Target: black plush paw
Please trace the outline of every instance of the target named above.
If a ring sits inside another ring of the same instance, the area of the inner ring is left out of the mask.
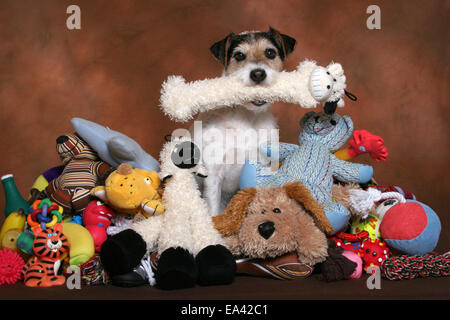
[[[129,272],[133,270],[133,268],[137,266],[146,252],[146,244],[140,235],[133,230],[128,229],[110,237],[102,244],[101,249],[100,256],[103,267],[109,276],[121,275]]]
[[[328,256],[326,260],[320,264],[321,276],[322,280],[329,282],[342,280],[344,279],[348,279],[357,267],[357,264],[349,259],[342,255],[343,249],[336,246],[333,240],[328,240],[329,247],[328,250]]]
[[[233,281],[236,271],[236,265],[234,257],[228,249],[221,245],[210,245],[201,250],[196,257],[196,262],[198,267],[199,273],[198,283],[201,285],[218,285],[229,284]]]
[[[186,249],[176,247],[178,248],[170,248],[164,251],[159,258],[157,269],[155,273],[156,284],[159,288],[167,290],[187,288],[195,286],[198,274],[194,258]]]

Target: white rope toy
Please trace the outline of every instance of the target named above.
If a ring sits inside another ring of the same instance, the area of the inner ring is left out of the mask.
[[[395,199],[400,203],[405,203],[406,201],[403,195],[397,192],[382,192],[374,188],[368,188],[368,190],[366,191],[358,189],[353,189],[349,190],[349,204],[355,213],[359,215],[363,218],[367,218],[375,204],[376,203],[382,200]],[[380,220],[383,218],[379,216]]]
[[[319,66],[313,61],[306,60],[299,64],[296,70],[291,72],[282,71],[276,75],[276,79],[268,86],[261,85],[255,86],[246,85],[241,79],[235,76],[227,76],[211,79],[206,79],[187,83],[182,76],[171,76],[162,84],[160,103],[163,112],[173,120],[183,122],[190,120],[196,114],[225,107],[231,107],[258,100],[270,103],[281,101],[299,105],[304,108],[314,108],[319,103],[324,103],[330,101],[338,101],[337,106],[344,107],[343,97],[345,93],[346,79],[342,67],[339,63],[331,63],[326,68]]]

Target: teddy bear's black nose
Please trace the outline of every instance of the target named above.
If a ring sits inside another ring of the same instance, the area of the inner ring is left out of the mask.
[[[275,230],[274,223],[270,221],[268,221],[263,223],[258,226],[258,231],[261,236],[266,239],[270,238],[270,237],[274,232]]]

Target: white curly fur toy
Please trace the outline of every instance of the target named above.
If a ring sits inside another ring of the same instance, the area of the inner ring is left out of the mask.
[[[191,286],[197,281],[201,284],[225,284],[231,281],[234,276],[236,266],[232,255],[225,246],[225,242],[219,232],[215,229],[206,202],[202,199],[194,176],[206,177],[206,170],[200,162],[200,149],[187,138],[177,138],[165,144],[160,154],[161,168],[159,173],[161,180],[166,181],[162,198],[165,208],[164,215],[156,216],[133,224],[131,228],[142,237],[146,244],[148,251],[158,252],[159,259],[156,273],[156,283],[165,288],[171,289]]]
[[[282,71],[277,75],[275,81],[269,86],[255,86],[245,85],[241,79],[233,76],[225,76],[186,83],[185,79],[180,76],[171,76],[162,84],[160,103],[163,112],[173,120],[183,122],[190,120],[196,114],[224,107],[230,107],[243,104],[252,101],[265,101],[271,103],[279,101],[296,104],[304,108],[315,108],[318,103],[333,102],[338,101],[337,106],[344,106],[343,96],[346,88],[346,79],[342,67],[339,63],[331,63],[326,68],[319,66],[313,61],[305,60],[299,64],[296,70],[291,72]]]

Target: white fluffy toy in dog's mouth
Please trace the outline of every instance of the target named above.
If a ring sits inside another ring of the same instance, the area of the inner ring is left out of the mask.
[[[237,76],[226,76],[189,82],[180,76],[170,76],[162,85],[160,101],[160,105],[164,113],[176,121],[183,122],[190,120],[196,114],[226,107],[248,104],[259,109],[268,104],[278,101],[295,104],[305,108],[314,108],[319,104],[324,104],[328,102],[334,102],[334,106],[343,107],[346,84],[346,78],[341,65],[337,63],[332,63],[325,67],[318,66],[314,61],[306,60],[297,65],[296,70],[289,72],[281,71],[269,85],[248,86]]]

